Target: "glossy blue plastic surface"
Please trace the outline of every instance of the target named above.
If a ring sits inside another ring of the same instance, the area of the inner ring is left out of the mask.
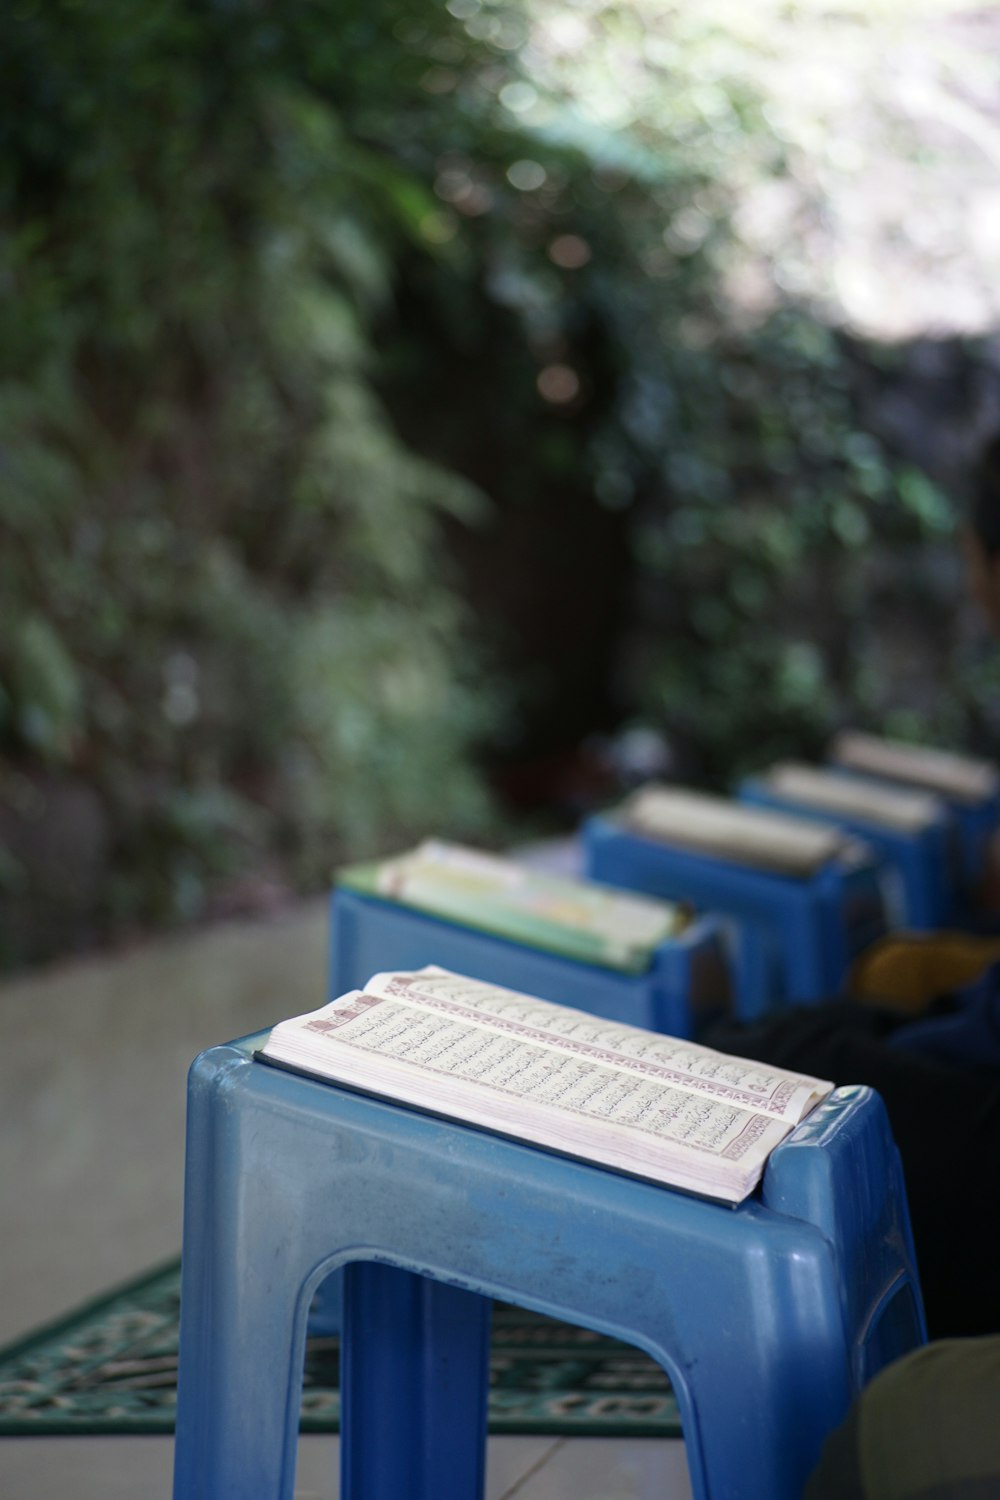
[[[695,1500],[797,1500],[826,1435],[862,1385],[882,1364],[923,1340],[923,1326],[900,1170],[880,1100],[867,1089],[841,1090],[771,1155],[760,1193],[736,1210],[256,1062],[253,1038],[201,1054],[190,1074],[174,1500],[292,1500],[307,1309],[315,1288],[334,1266],[346,1265],[341,1500],[481,1500],[490,1299],[498,1297],[626,1340],[659,1361],[677,1391]]]
[[[461,926],[447,919],[341,888],[334,890],[331,902],[329,998],[362,986],[376,971],[419,968],[432,963],[462,974],[615,1020],[678,1036],[691,1037],[700,1024],[725,1008],[728,971],[720,926],[716,920],[702,917],[656,948],[648,972],[634,975],[548,952],[517,941]],[[700,993],[704,996],[697,1009],[692,997]]]
[[[959,837],[959,857],[962,882],[967,902],[971,903],[985,873],[987,849],[991,838],[1000,826],[1000,797],[990,797],[975,805],[951,800],[948,805],[957,825]]]
[[[971,905],[984,874],[987,848],[991,838],[1000,826],[1000,793],[971,801],[945,797],[941,798],[954,822],[954,849],[949,852],[953,878],[959,889],[960,904]],[[912,790],[913,782],[874,776],[865,771],[865,781],[883,780],[887,786]],[[851,768],[837,765],[835,769],[844,774],[854,774]]]
[[[947,926],[957,915],[957,898],[950,855],[951,823],[943,813],[939,820],[913,833],[894,831],[864,818],[823,811],[774,790],[762,779],[748,778],[738,788],[739,799],[746,804],[787,812],[821,823],[837,826],[862,838],[881,854],[888,869],[895,873],[900,899],[895,925],[918,930],[933,930]]]
[[[582,828],[587,874],[598,881],[675,900],[691,900],[703,910],[730,918],[735,929],[734,972],[734,1011],[742,1018],[753,1019],[782,1006],[815,1003],[839,992],[854,957],[886,931],[879,862],[874,854],[848,866],[833,861],[808,878],[796,879],[677,847],[635,834],[611,818],[591,817]]]

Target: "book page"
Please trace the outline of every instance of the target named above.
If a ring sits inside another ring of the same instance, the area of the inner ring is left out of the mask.
[[[642,1076],[711,1099],[724,1100],[795,1124],[833,1088],[832,1083],[717,1052],[695,1043],[613,1021],[432,967],[413,973],[385,973],[374,976],[365,987],[367,993],[389,997],[503,1033],[562,1054],[586,1059],[634,1076]]]
[[[657,1078],[632,1075],[576,1055],[558,1055],[550,1048],[383,995],[355,991],[315,1013],[281,1023],[273,1031],[262,1053],[291,1065],[609,1165],[733,1201],[743,1198],[759,1177],[766,1157],[791,1128],[791,1124],[667,1085]]]

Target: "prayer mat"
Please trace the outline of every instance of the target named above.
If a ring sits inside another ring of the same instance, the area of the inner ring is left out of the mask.
[[[180,1264],[175,1261],[89,1304],[0,1351],[0,1436],[171,1434],[175,1422]],[[680,1437],[677,1405],[665,1374],[653,1360],[630,1345],[517,1308],[498,1305],[494,1311],[488,1429],[494,1434],[525,1434]],[[307,1341],[300,1431],[308,1433],[336,1433],[339,1419],[339,1349],[335,1338],[314,1338]]]

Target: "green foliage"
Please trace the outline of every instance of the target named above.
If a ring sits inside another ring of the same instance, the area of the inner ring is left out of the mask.
[[[784,147],[738,44],[717,17],[666,5],[659,36],[611,5],[527,8],[461,2],[450,8],[465,24],[443,41],[426,16],[404,50],[426,59],[431,98],[408,110],[405,142],[391,120],[365,110],[365,129],[433,186],[442,204],[444,256],[402,255],[403,315],[384,332],[383,388],[407,435],[487,488],[509,527],[530,508],[542,557],[547,533],[560,528],[578,549],[595,512],[617,514],[631,553],[629,608],[604,621],[618,642],[619,712],[654,721],[686,747],[688,762],[719,784],[775,754],[819,752],[827,735],[846,720],[892,728],[905,707],[909,733],[967,739],[976,712],[940,646],[956,632],[957,589],[922,591],[926,678],[911,694],[891,669],[872,674],[872,638],[893,614],[912,614],[930,556],[954,546],[955,511],[934,485],[864,428],[856,375],[868,352],[782,290],[780,271],[746,302],[733,291],[750,260],[735,223],[746,187],[787,173]],[[568,667],[564,655],[550,662],[537,694],[556,702]],[[587,575],[581,558],[579,586],[593,615],[602,610],[602,572]],[[470,377],[470,351],[489,350],[489,379]],[[516,589],[552,585],[527,559]],[[546,665],[525,655],[516,661],[538,679]],[[954,708],[946,726],[940,699],[943,678]],[[514,588],[500,602],[507,616],[518,606]],[[434,372],[425,370],[431,347],[442,355]],[[558,498],[564,485],[574,491],[573,509]]]
[[[831,731],[843,723],[864,723],[890,731],[899,681],[869,671],[872,639],[890,618],[912,609],[924,561],[942,541],[954,552],[955,511],[925,476],[898,461],[859,427],[848,376],[850,349],[789,308],[742,335],[718,326],[706,349],[675,352],[673,386],[682,396],[672,409],[659,495],[645,506],[635,532],[639,568],[658,581],[649,601],[641,670],[647,711],[673,730],[702,771],[719,785],[780,755],[819,755]],[[956,597],[924,593],[924,677],[908,730],[934,738],[944,727],[926,716],[925,705],[939,690],[943,639],[955,628]]]
[[[0,76],[0,500],[0,835],[80,782],[98,794],[109,850],[86,883],[97,927],[196,914],[219,884],[279,853],[304,885],[322,882],[335,859],[428,831],[480,831],[490,818],[473,753],[499,726],[487,652],[522,671],[507,696],[547,706],[557,731],[576,733],[570,697],[604,684],[579,713],[654,720],[688,748],[693,763],[717,782],[785,750],[810,751],[844,718],[961,740],[994,686],[978,661],[967,663],[965,696],[898,698],[872,644],[880,622],[899,609],[935,629],[953,602],[930,565],[954,527],[941,493],[863,428],[854,374],[865,353],[794,300],[795,256],[760,288],[737,223],[751,184],[783,185],[808,134],[764,101],[767,41],[745,7],[520,4],[520,0],[285,0],[284,4],[19,0],[5,20]],[[0,890],[45,883],[14,837],[0,860]]]
[[[422,831],[429,797],[442,827],[480,827],[488,810],[468,757],[489,716],[487,692],[455,666],[468,621],[449,593],[437,518],[481,515],[482,496],[402,446],[374,387],[370,320],[389,302],[393,254],[416,237],[433,200],[418,179],[344,128],[337,88],[348,60],[322,40],[334,10],[293,2],[277,21],[247,5],[18,5],[4,27],[0,267],[9,290],[0,335],[0,591],[7,623],[0,639],[0,740],[8,770],[0,797],[17,821],[19,795],[48,768],[97,787],[112,841],[109,863],[92,898],[91,920],[102,926],[197,913],[215,883],[280,847],[304,882],[324,881],[338,857]],[[361,16],[337,11],[339,31],[367,49],[371,30]],[[414,752],[384,743],[404,732]]]

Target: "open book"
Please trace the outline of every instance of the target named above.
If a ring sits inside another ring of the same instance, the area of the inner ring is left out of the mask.
[[[737,1204],[755,1188],[771,1150],[834,1088],[831,1083],[723,1054],[693,1043],[605,1019],[431,967],[415,972],[377,974],[362,991],[352,991],[315,1012],[278,1023],[259,1055],[288,1067],[490,1129],[606,1167]]]
[[[656,950],[666,939],[677,936],[689,923],[690,913],[680,905],[536,869],[509,858],[437,840],[427,840],[412,851],[378,863],[351,867],[338,873],[338,885],[367,894],[372,894],[484,931],[561,955],[631,973],[649,970]]]

